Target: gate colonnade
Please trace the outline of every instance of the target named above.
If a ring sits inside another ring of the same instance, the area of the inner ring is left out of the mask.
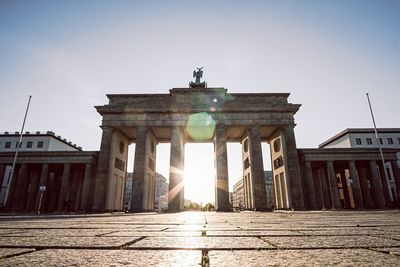
[[[214,142],[214,159],[216,172],[215,183],[215,202],[217,211],[226,211],[230,209],[229,200],[227,142],[240,142],[242,146],[245,205],[247,209],[267,210],[266,203],[261,142],[270,142],[273,166],[275,190],[279,192],[279,208],[304,209],[302,186],[294,132],[294,115],[301,106],[287,102],[288,94],[280,93],[228,94],[226,88],[198,88],[172,88],[169,94],[151,94],[107,95],[109,104],[95,107],[103,118],[101,127],[103,131],[99,154],[93,210],[122,210],[122,202],[120,196],[123,192],[123,179],[127,170],[128,147],[129,143],[135,143],[135,153],[131,205],[131,211],[139,211],[152,210],[154,206],[154,195],[156,156],[156,147],[158,143],[169,142],[171,146],[170,150],[169,211],[183,211],[184,199],[183,190],[184,147],[186,142]]]
[[[393,207],[397,201],[397,196],[399,192],[393,192],[386,179],[384,172],[387,166],[383,166],[378,149],[364,149],[328,148],[326,149],[298,149],[302,173],[304,190],[304,201],[307,209],[311,210],[326,209],[357,209],[386,208]],[[396,149],[384,149],[385,165],[390,164],[393,174],[392,178],[397,188],[400,188],[400,171],[397,162]]]

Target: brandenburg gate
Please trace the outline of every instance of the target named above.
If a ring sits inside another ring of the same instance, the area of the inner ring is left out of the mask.
[[[155,184],[156,148],[158,143],[170,143],[169,198],[168,210],[174,212],[183,210],[184,202],[184,183],[183,174],[185,158],[184,147],[187,142],[214,142],[215,186],[215,206],[217,211],[226,211],[230,210],[229,199],[227,142],[241,142],[242,148],[245,206],[248,210],[267,210],[261,143],[266,142],[270,143],[275,192],[279,191],[285,208],[305,209],[299,163],[294,132],[294,115],[301,105],[288,103],[288,93],[230,93],[224,88],[208,88],[204,82],[199,82],[202,72],[200,68],[194,74],[197,82],[191,82],[188,88],[174,88],[169,90],[169,94],[108,94],[109,104],[95,107],[102,117],[102,136],[97,168],[93,210],[122,210],[124,183],[127,168],[128,144],[136,143],[135,150],[131,205],[131,212],[153,210],[154,204]]]

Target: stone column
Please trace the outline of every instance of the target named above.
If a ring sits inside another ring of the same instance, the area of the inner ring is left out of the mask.
[[[371,199],[370,189],[368,185],[368,181],[367,168],[366,170],[365,166],[359,166],[358,171],[359,175],[359,179],[363,197],[364,203],[364,205],[368,208],[373,208],[374,204],[372,198]]]
[[[217,125],[215,133],[214,144],[214,152],[216,173],[215,188],[215,207],[217,211],[230,211],[231,209],[229,203],[229,196],[228,173],[228,161],[227,156],[226,133],[226,127],[219,125]]]
[[[325,206],[323,197],[322,186],[320,177],[319,170],[318,168],[312,168],[312,172],[314,185],[314,191],[317,205],[317,209],[325,209]]]
[[[391,202],[390,194],[389,189],[388,182],[386,178],[385,171],[387,175],[386,168],[386,166],[381,163],[383,162],[380,162],[378,163],[380,176],[381,180],[382,188],[384,194],[384,198],[385,200],[386,206],[389,206]]]
[[[265,187],[264,171],[262,154],[261,143],[260,128],[257,126],[252,126],[248,131],[249,148],[250,156],[250,168],[251,172],[250,177],[251,184],[253,191],[253,198],[254,208],[257,210],[267,210],[266,192]]]
[[[39,171],[37,167],[36,166],[34,170],[32,170],[30,180],[29,191],[26,203],[25,204],[25,210],[27,211],[31,211],[35,209],[35,203],[36,197],[38,193],[38,186],[40,177],[39,176]]]
[[[311,163],[310,161],[306,161],[305,164],[305,175],[306,173],[305,181],[306,193],[308,196],[307,198],[309,202],[308,204],[310,205],[310,209],[318,209],[315,193],[314,187],[314,183],[313,179]]]
[[[105,209],[106,198],[108,178],[109,176],[111,164],[111,140],[112,142],[113,129],[108,127],[102,127],[103,130],[101,143],[100,150],[98,158],[98,162],[97,169],[95,184],[94,198],[93,209],[99,211],[104,211]]]
[[[87,204],[90,204],[89,197],[90,186],[92,170],[92,165],[91,163],[87,163],[85,167],[85,171],[84,174],[82,191],[81,195],[80,210],[83,211],[88,211],[92,208]]]
[[[69,163],[65,163],[64,166],[62,178],[61,182],[59,195],[58,202],[57,210],[59,211],[63,211],[63,203],[66,198],[69,198],[68,185],[70,176],[71,168],[71,164]]]
[[[143,209],[144,182],[145,176],[145,163],[146,145],[147,129],[144,127],[137,127],[136,130],[136,138],[134,168],[132,179],[132,190],[130,210],[132,212],[142,211]]]
[[[295,209],[305,209],[304,201],[302,183],[301,179],[300,166],[298,159],[296,143],[294,132],[294,125],[289,125],[283,129],[285,140],[286,152],[284,156],[284,160],[287,164],[287,171],[285,179],[287,182],[287,188],[290,195],[289,201],[289,205]]]
[[[3,180],[5,172],[5,166],[4,164],[0,164],[0,191],[3,184]]]
[[[341,208],[339,194],[337,184],[337,180],[334,168],[333,162],[331,161],[327,161],[327,166],[329,182],[330,184],[332,204],[332,209],[337,209]]]
[[[371,175],[370,180],[372,189],[373,197],[375,203],[375,207],[377,208],[381,208],[385,206],[385,201],[381,185],[379,171],[378,173],[376,162],[373,160],[369,162]]]
[[[352,181],[352,188],[354,199],[356,204],[356,208],[364,208],[364,204],[363,201],[361,188],[359,178],[358,172],[357,171],[355,162],[352,160],[350,161],[349,162],[349,168],[350,174]]]
[[[399,167],[396,161],[392,160],[394,161],[391,161],[391,165],[394,177],[396,188],[397,197],[397,201],[400,201],[400,172]],[[400,204],[399,202],[398,204]]]
[[[25,185],[28,179],[28,168],[27,164],[21,164],[21,166],[18,172],[18,177],[15,189],[15,193],[14,198],[13,205],[12,209],[16,211],[22,211],[24,207],[23,199],[24,200],[25,199],[25,195],[26,193],[24,189],[25,189]]]
[[[320,167],[319,170],[320,179],[321,183],[323,196],[324,206],[325,209],[331,207],[332,207],[332,205],[330,199],[330,192],[327,179],[325,172],[325,168],[324,167]]]
[[[173,127],[171,134],[171,139],[170,162],[169,186],[168,209],[169,211],[176,212],[183,210],[184,206],[184,186],[183,182],[184,160],[184,143],[185,143],[182,129],[179,127]]]
[[[43,164],[40,173],[40,175],[38,187],[36,189],[38,193],[40,189],[40,186],[46,186],[46,190],[43,192],[42,199],[42,207],[44,203],[44,197],[47,193],[48,188],[47,187],[47,182],[49,166],[48,164]],[[38,209],[40,198],[40,194],[39,192],[36,196],[35,207],[36,211]]]

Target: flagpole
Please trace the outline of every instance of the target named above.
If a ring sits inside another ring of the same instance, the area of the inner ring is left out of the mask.
[[[382,150],[382,148],[379,139],[377,130],[374,116],[370,100],[369,95],[369,93],[366,93],[367,98],[373,123],[374,126],[375,136],[378,146],[381,158],[383,169],[384,175],[385,173],[386,183],[388,180],[388,175],[386,169],[384,157]]]
[[[23,133],[27,116],[31,100],[32,96],[30,94],[25,114],[21,130],[19,140],[17,143],[17,145],[15,154],[12,167],[10,174],[8,178],[8,182],[7,183],[8,187],[4,196],[3,206],[6,206],[8,195],[15,168],[17,157],[18,157],[19,149],[22,143]]]

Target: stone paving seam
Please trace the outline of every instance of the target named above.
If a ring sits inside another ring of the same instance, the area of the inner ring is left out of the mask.
[[[0,257],[0,262],[1,264],[1,260],[14,257],[23,255],[31,253],[42,250],[40,249],[33,249],[29,251],[18,252],[20,253],[15,253],[8,255],[7,255]]]
[[[257,236],[257,238],[266,243],[274,247],[274,248],[278,248],[279,247],[274,244],[268,241],[261,238],[261,236]]]
[[[208,253],[208,251],[209,250],[205,249],[201,251],[203,252],[202,253],[201,266],[204,267],[209,267],[210,265],[210,261]]]
[[[113,231],[101,234],[95,235],[95,237],[101,237],[107,234],[111,234],[115,233],[120,232],[118,229],[117,231]]]
[[[121,249],[126,249],[131,245],[146,238],[146,236],[142,236],[142,237],[136,239],[132,241],[130,241],[120,246]]]
[[[368,248],[368,250],[369,250],[382,253],[385,254],[397,257],[400,257],[400,255],[398,254],[391,253],[390,251],[383,251],[378,249],[372,248]]]

